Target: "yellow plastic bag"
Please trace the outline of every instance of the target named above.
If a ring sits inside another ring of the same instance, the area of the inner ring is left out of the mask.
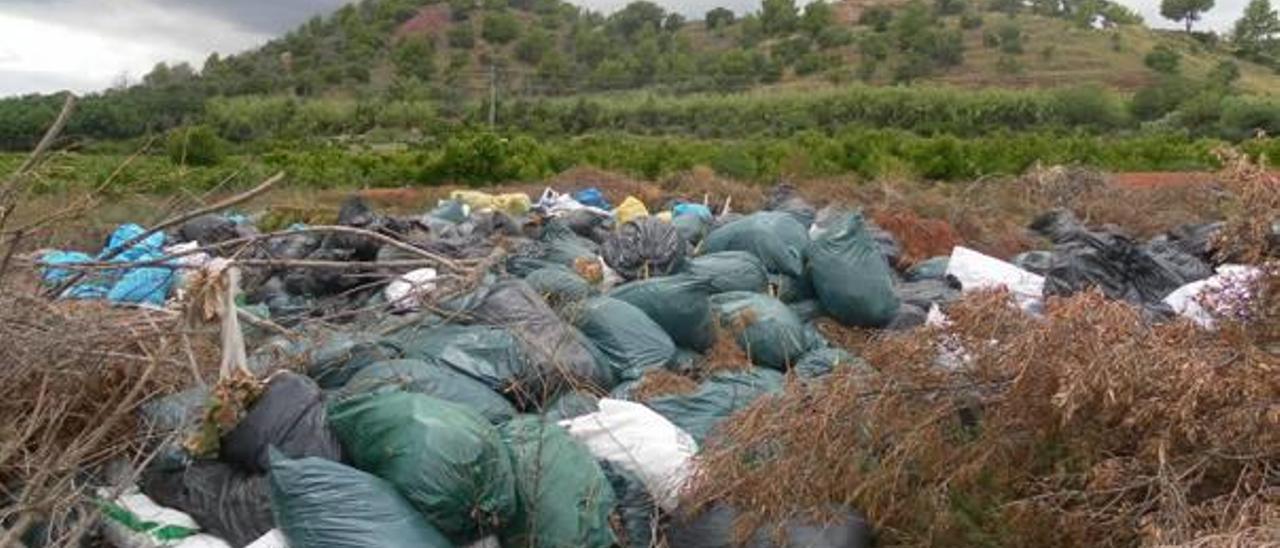
[[[664,211],[654,215],[654,218],[662,222],[670,224],[674,214],[670,211]]]
[[[521,193],[515,193],[495,195],[479,191],[459,190],[450,193],[450,199],[461,202],[469,206],[474,211],[495,210],[514,216],[524,215],[532,209],[532,202],[528,195]]]
[[[512,216],[520,216],[526,214],[532,209],[532,202],[528,195],[521,193],[512,193],[499,195],[493,197],[493,209],[506,213]]]
[[[646,217],[650,214],[643,202],[633,196],[629,196],[615,209],[615,216],[618,226],[640,218]]]

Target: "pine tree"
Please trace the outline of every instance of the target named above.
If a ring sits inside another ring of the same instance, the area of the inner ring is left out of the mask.
[[[1250,57],[1268,57],[1275,53],[1280,47],[1280,15],[1273,9],[1269,0],[1252,0],[1247,6],[1243,15],[1236,23],[1231,36],[1233,44],[1241,54]]]
[[[1174,21],[1181,21],[1185,24],[1187,33],[1191,33],[1194,23],[1200,19],[1204,13],[1212,9],[1215,5],[1215,0],[1162,0],[1160,10],[1161,16]]]

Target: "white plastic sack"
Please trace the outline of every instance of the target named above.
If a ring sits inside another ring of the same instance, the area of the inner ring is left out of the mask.
[[[568,194],[563,194],[548,187],[544,191],[533,208],[550,217],[556,217],[576,210],[585,210],[602,217],[609,217],[612,213],[602,209],[580,203]]]
[[[1205,329],[1215,329],[1215,317],[1232,314],[1232,308],[1245,309],[1252,299],[1251,286],[1261,272],[1258,268],[1239,265],[1223,265],[1217,269],[1217,274],[1207,279],[1190,283],[1179,288],[1169,295],[1164,300],[1176,313],[1189,319]],[[1217,303],[1205,302],[1210,298]]]
[[[1013,295],[1020,308],[1029,312],[1037,312],[1042,309],[1043,301],[1044,278],[1007,262],[988,256],[968,248],[956,246],[951,254],[946,274],[955,277],[960,283],[964,292],[968,292],[987,289],[1007,288]]]
[[[433,282],[438,278],[437,270],[430,268],[424,268],[406,273],[390,283],[384,290],[384,295],[387,301],[396,312],[411,312],[419,309],[421,305],[421,297],[435,290],[437,285]]]
[[[659,507],[673,512],[678,506],[680,491],[692,473],[692,459],[699,449],[691,436],[654,411],[641,404],[613,399],[601,399],[598,412],[559,422],[575,440],[585,445],[598,460],[605,460],[637,475]]]
[[[195,270],[203,268],[212,260],[211,256],[202,252],[179,256],[173,259],[173,263],[184,266],[175,271],[176,277],[171,302],[179,302],[185,299],[190,279]],[[163,251],[166,256],[189,252],[200,248],[199,242],[193,241],[166,247]]]
[[[200,527],[190,515],[175,509],[160,506],[135,487],[108,504],[132,516],[117,516],[114,511],[104,511],[102,522],[104,535],[107,541],[120,548],[158,548],[162,547],[185,548],[231,548],[225,541],[212,535],[199,533]],[[104,497],[109,494],[105,488],[98,492]],[[255,548],[273,548],[268,546]]]

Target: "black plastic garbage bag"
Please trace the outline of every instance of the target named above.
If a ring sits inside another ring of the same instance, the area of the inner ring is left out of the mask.
[[[601,250],[605,262],[627,280],[644,279],[673,273],[681,269],[684,265],[687,253],[687,244],[674,227],[670,224],[654,218],[644,218],[624,224],[618,231],[606,240]]]
[[[542,403],[566,387],[592,386],[606,390],[614,385],[611,372],[604,364],[597,364],[581,333],[571,325],[560,319],[537,292],[522,280],[510,280],[488,286],[472,297],[464,308],[470,322],[503,327],[511,331],[519,342],[524,354],[534,366],[531,377],[523,379],[521,384],[527,394]]]
[[[178,242],[185,242],[196,241],[202,246],[207,246],[250,235],[256,231],[248,229],[243,229],[228,217],[221,215],[211,214],[198,217],[183,224],[178,230],[176,236]]]
[[[896,315],[889,325],[884,328],[891,331],[900,331],[913,329],[925,325],[928,318],[928,309],[924,308],[912,303],[903,302],[900,306]]]
[[[429,523],[390,483],[367,473],[335,462],[314,458],[291,460],[274,453],[271,463],[270,488],[271,505],[280,530],[288,541],[290,548],[364,548],[368,547],[439,548],[452,548],[453,544]]]
[[[323,242],[323,235],[318,233],[304,232],[272,239],[267,247],[270,258],[285,260],[295,260],[304,259],[320,248]]]
[[[576,441],[561,427],[538,416],[522,416],[498,427],[511,453],[519,510],[515,518],[499,535],[503,546],[520,547],[608,547],[615,545],[616,539],[611,528],[610,518],[616,506],[611,485],[590,452]]]
[[[906,271],[905,279],[909,282],[914,282],[933,279],[945,278],[949,263],[949,256],[940,256],[931,258],[922,262],[918,263]]]
[[[476,540],[512,522],[518,510],[510,455],[496,428],[481,416],[461,406],[424,395],[396,391],[363,394],[335,401],[330,408],[331,422],[353,464],[358,468],[390,482],[430,522],[453,541],[460,544]]]
[[[841,509],[836,512],[840,518],[829,524],[819,524],[796,521],[783,524],[781,544],[776,540],[777,524],[766,525],[758,529],[745,546],[735,540],[735,526],[739,512],[728,504],[718,503],[694,516],[674,516],[668,531],[668,545],[672,548],[868,548],[875,544],[873,530],[863,517],[848,509]]]
[[[688,263],[684,273],[705,280],[712,293],[722,293],[732,291],[748,291],[761,292],[767,289],[768,273],[763,263],[754,255],[740,250],[706,254],[692,259]]]
[[[221,437],[219,448],[221,461],[233,464],[253,473],[266,473],[270,470],[269,448],[274,447],[289,458],[315,457],[338,461],[342,459],[341,446],[328,425],[323,396],[318,386],[309,378],[290,372],[283,372],[272,377],[263,393],[234,428]]]
[[[691,435],[700,446],[713,434],[716,427],[731,415],[749,405],[763,395],[780,392],[784,383],[784,376],[776,370],[753,367],[745,370],[718,372],[703,381],[696,392],[690,394],[663,396],[650,399],[643,403]]]
[[[602,244],[612,232],[605,225],[610,218],[586,209],[580,209],[567,212],[561,218],[564,224],[576,234],[591,241]]]
[[[896,315],[900,303],[894,292],[891,270],[886,260],[877,247],[860,214],[846,214],[838,219],[814,240],[809,250],[810,277],[819,300],[827,313],[845,325],[865,327],[882,327],[890,323]]]
[[[308,266],[292,268],[286,271],[283,276],[285,288],[289,294],[307,297],[319,297],[336,294],[353,288],[363,283],[361,278],[350,275],[349,270]],[[345,248],[318,249],[305,258],[309,261],[349,262],[358,260],[353,251]],[[376,249],[372,252],[376,258]]]
[[[675,353],[675,344],[670,336],[642,310],[622,300],[608,297],[597,297],[588,300],[566,312],[566,316],[595,346],[608,362],[616,381],[637,380],[649,369],[662,368],[670,363]]]
[[[780,301],[765,294],[746,292],[730,292],[711,296],[710,301],[713,313],[719,321],[722,331],[732,335],[740,347],[754,364],[784,371],[809,350],[804,333],[804,325],[791,309]]]
[[[494,424],[509,420],[517,414],[515,407],[505,398],[481,382],[450,366],[429,359],[425,360],[393,360],[375,363],[363,369],[352,378],[342,391],[343,397],[361,393],[381,390],[389,387],[407,392],[422,394],[461,405],[480,414]]]
[[[806,229],[814,224],[817,214],[817,209],[803,198],[795,187],[786,183],[777,185],[773,188],[765,204],[764,209],[770,211],[776,211],[790,215],[803,225]]]
[[[229,464],[216,461],[199,460],[189,464],[169,463],[154,464],[143,473],[139,481],[141,490],[159,505],[174,508],[189,514],[201,527],[237,548],[250,544],[275,527],[266,475],[245,472]]]
[[[962,294],[960,285],[952,278],[945,277],[898,284],[895,288],[895,292],[901,303],[910,305],[927,310],[934,304],[945,305],[960,299]]]
[[[1035,274],[1043,276],[1047,274],[1052,267],[1053,255],[1052,251],[1029,251],[1017,255],[1013,258],[1012,263],[1022,269]]]
[[[1221,222],[1182,225],[1165,234],[1164,238],[1175,245],[1182,252],[1196,257],[1210,263],[1214,263],[1215,245],[1215,240],[1225,224]]]
[[[565,305],[587,299],[593,292],[593,288],[588,282],[575,272],[568,268],[556,266],[549,266],[530,272],[524,279],[534,291],[541,295],[550,306],[557,309]]]
[[[1162,301],[1166,296],[1185,284],[1209,277],[1214,273],[1208,265],[1195,257],[1184,253],[1168,242],[1158,242],[1150,246],[1142,246],[1125,235],[1112,231],[1089,231],[1068,212],[1056,210],[1034,220],[1032,228],[1052,239],[1055,244],[1051,266],[1046,276],[1045,293],[1049,295],[1066,296],[1096,286],[1109,298],[1155,308],[1164,308]]]
[[[668,334],[677,345],[701,352],[710,347],[713,342],[712,324],[713,320],[708,300],[709,290],[705,280],[682,274],[633,282],[614,289],[609,296],[628,303],[643,311]]]
[[[809,237],[804,225],[788,214],[776,212],[758,212],[719,227],[708,234],[702,244],[704,253],[728,251],[743,251],[751,253],[762,261],[769,272],[800,277],[804,272],[805,251],[809,243]]]

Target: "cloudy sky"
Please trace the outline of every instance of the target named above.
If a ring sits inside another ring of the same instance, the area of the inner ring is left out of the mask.
[[[232,53],[251,48],[317,14],[326,13],[343,4],[345,0],[0,0],[0,96],[70,89],[79,92],[95,91],[124,81],[135,82],[159,61],[189,61],[198,68],[210,52]],[[696,18],[712,7],[725,6],[741,12],[757,9],[760,0],[655,0],[660,4]],[[1202,26],[1224,31],[1239,16],[1248,0],[1217,0],[1217,8],[1207,16]],[[1172,26],[1158,16],[1158,0],[1117,0],[1140,11],[1149,23]],[[626,4],[630,0],[574,0],[592,9],[608,12]]]

